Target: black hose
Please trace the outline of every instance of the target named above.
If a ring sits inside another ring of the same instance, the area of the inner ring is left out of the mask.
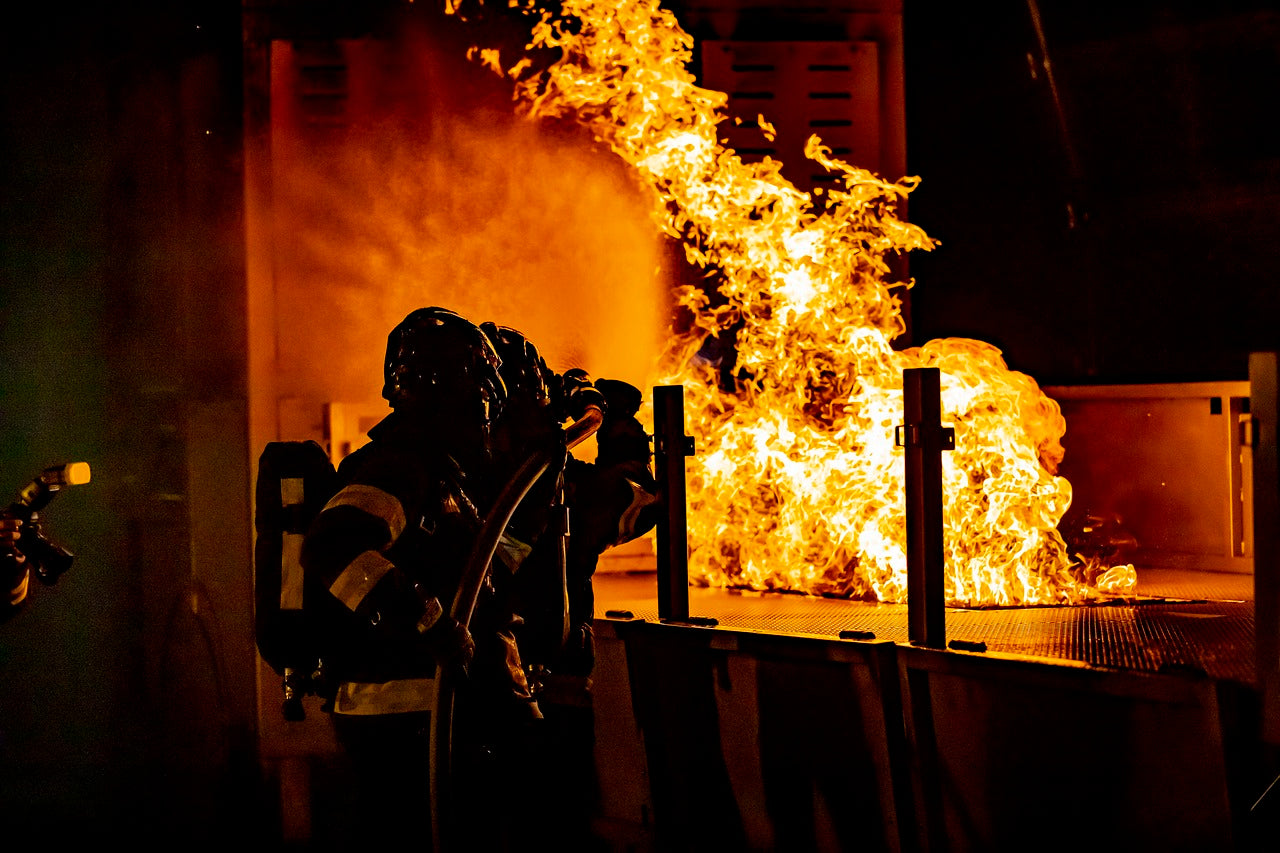
[[[463,625],[469,625],[482,586],[500,539],[516,510],[530,490],[546,471],[557,454],[580,443],[598,430],[603,419],[603,412],[595,406],[588,408],[585,414],[563,431],[563,443],[558,439],[546,446],[535,450],[517,470],[503,488],[483,524],[463,571],[462,578],[450,609],[450,615]]]

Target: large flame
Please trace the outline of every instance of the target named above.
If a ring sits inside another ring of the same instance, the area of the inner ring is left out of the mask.
[[[944,455],[946,586],[948,602],[972,606],[1077,603],[1135,591],[1133,566],[1107,568],[1070,555],[1057,527],[1072,500],[1069,482],[1056,475],[1066,425],[1059,408],[1030,377],[1007,368],[998,349],[976,340],[944,339],[899,352],[891,344],[904,330],[900,304],[891,281],[891,255],[935,246],[932,238],[897,214],[918,179],[887,180],[831,156],[818,137],[810,138],[805,154],[839,179],[824,195],[803,193],[782,176],[779,162],[746,163],[717,138],[728,96],[697,85],[689,69],[693,40],[655,0],[562,0],[555,12],[539,12],[525,57],[505,68],[493,51],[476,52],[488,66],[514,79],[517,102],[528,117],[577,120],[628,164],[652,195],[654,220],[665,233],[682,241],[689,261],[714,273],[713,291],[686,285],[675,294],[683,312],[662,359],[663,383],[682,383],[697,454],[688,463],[690,574],[698,583],[897,601],[907,598],[903,463],[893,432],[902,419],[902,370],[930,365],[941,370],[944,421],[955,428],[955,450]],[[540,70],[530,58],[550,55],[555,60]],[[730,370],[719,359],[725,351],[737,353]]]

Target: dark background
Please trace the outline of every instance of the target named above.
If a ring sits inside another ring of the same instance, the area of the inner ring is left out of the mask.
[[[258,821],[247,534],[248,450],[242,422],[246,386],[240,9],[233,3],[72,4],[15,9],[4,30],[0,146],[0,495],[13,495],[44,467],[78,459],[91,462],[93,480],[59,495],[44,514],[47,535],[78,555],[70,571],[52,588],[33,584],[24,612],[0,626],[0,810],[5,814],[4,844],[86,837],[176,843],[233,834]],[[208,434],[220,420],[233,426]]]
[[[1280,95],[1280,7],[1273,3],[1106,2],[1039,2],[1042,29],[1061,107],[1057,107],[1041,63],[1044,55],[1027,3],[945,4],[907,2],[904,27],[908,168],[924,180],[911,199],[910,217],[943,244],[931,254],[912,255],[914,332],[917,341],[944,336],[976,337],[1001,346],[1011,367],[1031,374],[1043,384],[1244,380],[1249,351],[1280,347],[1277,271],[1280,267],[1280,140],[1270,115]]]
[[[4,34],[0,153],[0,487],[14,493],[44,466],[77,459],[92,461],[95,481],[59,497],[47,513],[48,533],[80,555],[70,574],[52,588],[35,587],[25,613],[0,627],[0,808],[19,832],[116,830],[135,838],[215,825],[230,835],[256,825],[260,808],[254,740],[254,696],[240,683],[248,654],[247,548],[232,540],[227,572],[240,586],[193,573],[193,492],[210,487],[192,446],[209,438],[192,432],[210,411],[236,413],[247,393],[244,316],[242,23],[237,4],[29,5]],[[904,13],[908,170],[924,179],[908,211],[942,246],[911,258],[913,341],[945,336],[977,337],[1002,347],[1010,366],[1049,384],[1245,379],[1248,352],[1279,347],[1280,145],[1272,122],[1280,81],[1280,6],[1274,3],[1007,1],[976,4],[907,2]],[[247,449],[229,435],[227,477],[236,500],[247,500]],[[300,20],[324,17],[343,4],[294,3]],[[1045,48],[1054,71],[1059,109],[1044,73]],[[1041,12],[1043,47],[1033,27],[1032,8]]]

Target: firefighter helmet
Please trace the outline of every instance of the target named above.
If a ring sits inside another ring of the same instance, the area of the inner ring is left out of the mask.
[[[501,360],[501,373],[507,387],[508,393],[512,399],[519,398],[526,403],[540,408],[549,404],[549,393],[547,379],[550,371],[533,342],[518,330],[489,321],[481,324],[480,328],[493,344]]]
[[[478,327],[453,311],[438,307],[426,307],[411,312],[389,334],[384,369],[383,396],[394,409],[418,412],[433,411],[442,415],[467,418],[478,417],[482,426],[488,427],[499,415],[508,395],[500,373],[501,360],[493,345]]]

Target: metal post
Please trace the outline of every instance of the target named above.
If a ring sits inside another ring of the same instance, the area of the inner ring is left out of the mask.
[[[1249,364],[1251,434],[1245,437],[1252,445],[1253,473],[1253,537],[1257,681],[1263,704],[1263,740],[1274,745],[1280,745],[1280,476],[1277,459],[1277,423],[1280,417],[1276,352],[1251,353]]]
[[[693,453],[692,440],[684,431],[684,414],[683,385],[654,387],[654,408],[655,424],[654,445],[655,473],[660,495],[666,510],[659,519],[656,530],[657,544],[657,574],[659,618],[664,620],[686,621],[689,616],[688,573],[688,549],[686,503],[685,457]]]
[[[898,428],[897,443],[904,447],[906,504],[909,642],[936,649],[946,647],[945,628],[944,542],[941,452],[954,448],[954,430],[941,426],[940,371],[936,368],[904,369],[904,424]]]

